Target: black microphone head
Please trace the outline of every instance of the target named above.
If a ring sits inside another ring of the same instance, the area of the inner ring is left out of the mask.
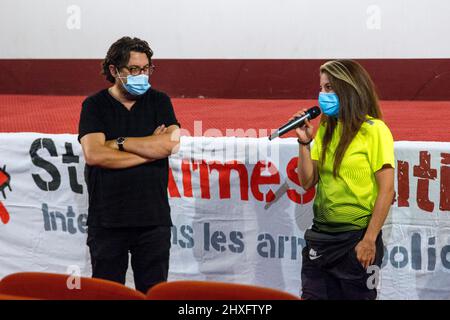
[[[308,113],[310,115],[310,119],[314,119],[315,118],[321,114],[321,109],[317,106],[313,106],[313,107],[307,110],[306,113]]]

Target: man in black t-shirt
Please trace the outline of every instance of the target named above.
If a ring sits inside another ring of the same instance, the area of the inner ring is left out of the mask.
[[[85,99],[83,103],[80,117],[78,138],[81,143],[86,163],[85,175],[89,194],[88,233],[87,243],[90,249],[93,277],[115,281],[124,284],[128,263],[128,256],[131,252],[131,261],[136,289],[144,293],[156,283],[167,280],[169,262],[171,217],[167,191],[168,179],[168,158],[179,145],[179,124],[175,116],[170,98],[165,94],[151,88],[148,80],[155,68],[151,60],[153,53],[147,42],[136,38],[122,37],[111,46],[103,63],[103,73],[113,85]]]

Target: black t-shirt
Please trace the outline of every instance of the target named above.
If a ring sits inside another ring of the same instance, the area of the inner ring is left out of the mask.
[[[85,170],[85,176],[88,188],[89,198],[88,226],[112,227],[163,226],[171,226],[170,209],[168,201],[168,159],[166,158],[129,168],[123,169],[107,169],[99,167],[86,165]],[[120,137],[141,137],[151,135],[157,127],[163,124],[167,127],[178,123],[169,97],[165,93],[150,89],[138,99],[130,110],[110,95],[107,88],[85,99],[82,105],[79,126],[79,141],[85,135],[90,133],[101,132],[105,134],[106,140],[111,140]]]

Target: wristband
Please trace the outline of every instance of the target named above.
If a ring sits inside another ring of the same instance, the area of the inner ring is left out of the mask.
[[[297,140],[299,144],[307,146],[308,145],[312,142],[312,138],[309,142],[305,143],[301,142],[298,138]]]

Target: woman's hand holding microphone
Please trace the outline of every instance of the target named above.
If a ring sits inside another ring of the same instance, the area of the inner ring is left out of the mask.
[[[305,119],[305,123],[302,127],[294,129],[298,138],[298,142],[303,145],[309,145],[313,138],[313,132],[314,126],[310,123],[309,119]],[[293,115],[289,120],[290,121],[294,119],[296,117],[300,117],[304,116],[307,110],[308,109],[302,109]]]

